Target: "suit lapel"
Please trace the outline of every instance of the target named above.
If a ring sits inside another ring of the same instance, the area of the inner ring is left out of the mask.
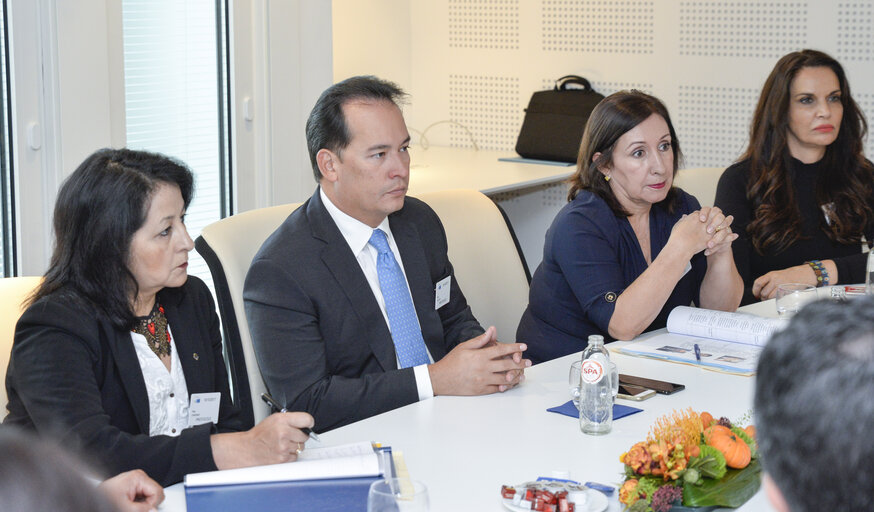
[[[212,390],[209,380],[210,374],[207,370],[209,362],[208,355],[199,341],[199,336],[196,327],[196,322],[188,321],[189,316],[196,314],[190,307],[186,309],[185,305],[191,302],[183,302],[182,289],[166,289],[159,293],[159,302],[164,306],[165,312],[172,334],[173,349],[177,352],[183,371],[187,389],[189,394],[198,393]]]
[[[332,274],[345,295],[364,329],[363,336],[370,346],[373,353],[383,370],[387,371],[397,369],[397,360],[393,341],[379,306],[354,254],[322,203],[318,188],[308,203],[307,214],[314,238],[324,241],[325,245],[321,252],[322,261]]]
[[[148,396],[143,375],[129,331],[117,329],[106,323],[106,328],[109,332],[107,337],[122,384],[129,399],[138,425],[142,433],[149,434],[150,430],[150,409]]]

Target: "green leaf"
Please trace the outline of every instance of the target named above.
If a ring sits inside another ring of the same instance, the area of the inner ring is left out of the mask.
[[[758,460],[753,460],[746,468],[739,470],[729,468],[723,478],[717,480],[705,479],[701,485],[690,485],[684,486],[683,505],[691,507],[702,507],[715,506],[737,508],[751,498],[759,489],[761,477],[761,468]]]
[[[689,467],[696,469],[704,476],[713,479],[719,479],[726,475],[726,462],[723,454],[715,448],[707,445],[701,445],[699,456],[690,459]]]
[[[749,446],[751,454],[751,459],[758,459],[757,442],[751,438],[746,432],[741,429],[737,427],[732,427],[731,430],[734,434],[745,442]]]

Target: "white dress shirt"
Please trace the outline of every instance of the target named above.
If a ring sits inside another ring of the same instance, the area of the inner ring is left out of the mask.
[[[169,372],[159,357],[153,352],[144,336],[137,333],[131,332],[131,337],[143,375],[149,400],[149,436],[155,436],[160,435],[179,436],[182,430],[188,427],[189,396],[185,379],[178,353],[174,348],[171,352],[171,363]],[[168,333],[172,334],[168,324]]]
[[[381,229],[386,235],[390,247],[406,279],[403,263],[389,226],[388,218],[385,218],[377,228],[373,228],[346,214],[334,205],[320,187],[320,197],[329,214],[334,221],[356,258],[384,317],[386,326],[391,329],[385,307],[385,302],[380,288],[377,270],[377,261],[378,251],[368,243],[374,229]],[[414,367],[414,371],[419,399],[424,400],[434,396],[427,365],[419,365]],[[434,359],[425,346],[430,362]],[[409,294],[409,285],[407,281],[407,288]]]

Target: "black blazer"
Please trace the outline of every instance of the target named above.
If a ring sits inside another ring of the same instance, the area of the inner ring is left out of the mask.
[[[418,401],[418,393],[412,368],[398,369],[394,345],[383,315],[356,258],[323,204],[317,189],[312,197],[288,217],[265,242],[253,261],[245,281],[244,296],[248,322],[261,372],[271,393],[291,410],[305,410],[315,417],[315,430],[324,431]],[[389,216],[391,230],[399,249],[426,345],[436,362],[459,343],[485,332],[472,314],[459,287],[448,258],[446,236],[438,217],[426,204],[408,196],[403,208]],[[452,275],[449,303],[435,311],[435,289],[437,282]]]
[[[236,408],[232,405],[223,357],[219,323],[210,292],[199,278],[190,277],[181,288],[166,288],[158,293],[158,300],[164,307],[173,335],[173,349],[178,351],[189,394],[218,391],[222,393],[218,426],[206,424],[186,429],[177,437],[149,435],[149,403],[142,372],[128,330],[118,329],[86,306],[65,296],[62,290],[41,299],[29,307],[18,322],[6,380],[9,413],[3,422],[34,429],[43,435],[56,436],[106,468],[108,476],[139,467],[164,486],[181,481],[186,473],[216,470],[209,437],[212,433],[245,430],[252,426],[243,423]]]

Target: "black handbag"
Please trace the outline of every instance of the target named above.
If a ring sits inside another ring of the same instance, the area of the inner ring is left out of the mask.
[[[593,90],[588,80],[577,75],[568,75],[557,80],[555,87],[551,90],[535,92],[530,99],[515,148],[519,155],[526,158],[570,162],[576,162],[583,133],[588,119],[593,109],[605,97]],[[567,84],[577,84],[583,88],[567,88]]]

